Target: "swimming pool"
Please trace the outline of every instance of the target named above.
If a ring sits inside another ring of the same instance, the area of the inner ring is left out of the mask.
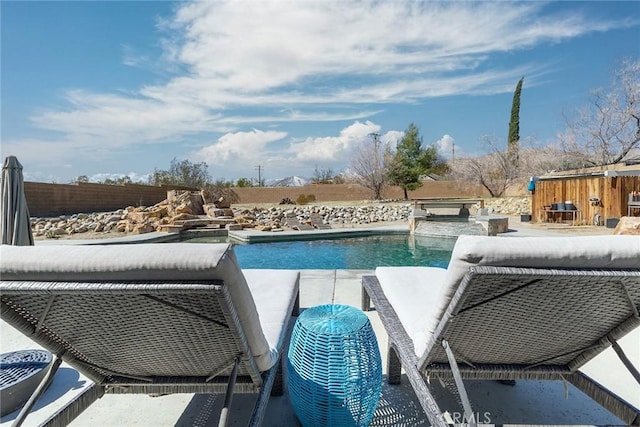
[[[243,244],[235,244],[234,249],[241,268],[300,269],[374,269],[379,266],[428,266],[447,267],[456,238],[387,234],[362,237],[347,237],[330,239]],[[227,238],[196,237],[186,241],[193,243],[227,242]]]

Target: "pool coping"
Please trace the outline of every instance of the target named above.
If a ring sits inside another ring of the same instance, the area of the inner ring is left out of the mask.
[[[366,227],[344,228],[327,229],[310,231],[298,231],[294,230],[290,231],[269,232],[251,231],[250,229],[236,230],[230,230],[227,235],[232,239],[245,243],[255,243],[285,241],[298,240],[311,240],[331,238],[350,237],[361,237],[388,234],[410,234],[410,230],[405,226],[394,225],[396,226]]]
[[[229,230],[193,229],[180,232],[154,232],[138,235],[132,235],[112,238],[96,239],[35,240],[35,245],[98,245],[121,244],[158,243],[173,243],[187,240],[194,237],[226,236],[235,241],[242,243],[260,243],[299,240],[313,240],[330,238],[370,236],[388,234],[411,234],[406,224],[398,225],[370,227],[339,228],[323,230],[301,231],[290,231],[268,232],[248,229],[238,230]]]

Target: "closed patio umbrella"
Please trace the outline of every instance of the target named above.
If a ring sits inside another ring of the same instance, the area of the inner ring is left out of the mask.
[[[1,206],[0,219],[1,244],[5,244],[26,246],[27,245],[34,245],[34,240],[31,228],[29,214],[26,199],[24,192],[24,183],[22,170],[22,166],[15,156],[7,156],[2,169],[1,184],[2,188],[0,202]]]

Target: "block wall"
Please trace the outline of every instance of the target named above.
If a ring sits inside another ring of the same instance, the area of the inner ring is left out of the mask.
[[[31,182],[25,182],[25,194],[29,211],[31,216],[50,216],[66,214],[99,212],[112,211],[130,206],[149,206],[166,199],[167,191],[177,187],[169,186],[155,186],[135,184],[113,185],[86,183],[64,184],[55,184]]]
[[[51,216],[68,214],[112,211],[130,206],[151,206],[165,199],[168,190],[183,188],[171,186],[155,186],[136,184],[111,185],[87,183],[59,184],[25,182],[25,194],[31,216]],[[356,184],[313,184],[301,187],[233,188],[242,204],[259,203],[280,203],[283,199],[288,198],[294,201],[302,194],[315,196],[316,202],[349,201],[363,201],[372,199],[373,191]],[[409,192],[409,198],[448,197],[487,197],[486,192],[479,186],[463,184],[452,181],[439,181],[437,182],[425,182],[422,188]],[[402,189],[398,187],[388,187],[383,194],[384,199],[400,199],[404,198]]]

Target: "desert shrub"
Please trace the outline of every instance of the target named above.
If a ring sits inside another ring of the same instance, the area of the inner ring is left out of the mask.
[[[296,202],[296,204],[302,205],[310,203],[315,201],[316,199],[315,195],[311,194],[307,195],[301,194],[297,197]]]

